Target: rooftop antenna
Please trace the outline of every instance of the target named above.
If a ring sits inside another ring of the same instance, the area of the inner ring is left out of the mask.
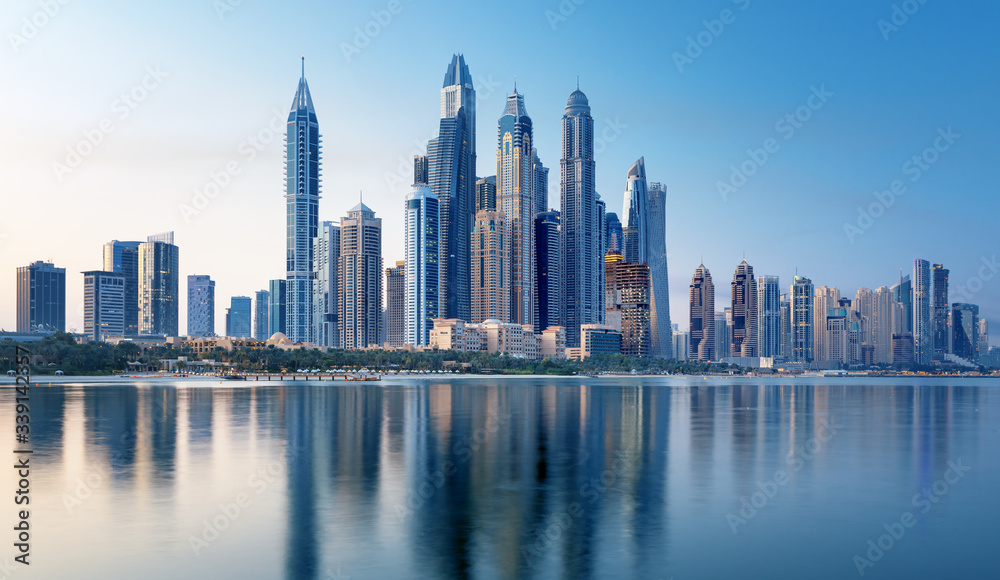
[[[517,93],[516,84],[516,75],[514,75],[514,91],[515,95]]]
[[[302,78],[304,78],[304,56],[301,57],[302,65]]]
[[[580,78],[578,74],[577,79],[577,89],[578,91],[580,87],[579,86],[579,78]]]

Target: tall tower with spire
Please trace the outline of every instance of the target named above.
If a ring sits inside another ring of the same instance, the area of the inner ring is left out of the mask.
[[[562,121],[562,157],[560,163],[561,182],[560,187],[561,215],[560,246],[561,267],[559,276],[560,292],[560,322],[566,329],[566,347],[579,347],[581,338],[580,325],[599,323],[603,315],[601,278],[603,270],[603,262],[599,254],[602,237],[598,201],[595,189],[594,124],[587,96],[578,88],[569,96]]]
[[[428,180],[433,194],[439,201],[440,248],[439,289],[440,302],[439,315],[444,318],[457,318],[467,321],[471,319],[470,254],[472,225],[476,206],[476,97],[471,75],[462,54],[455,54],[445,74],[441,96],[439,136],[428,143]]]
[[[624,257],[626,262],[633,263],[648,263],[648,251],[647,240],[649,232],[647,224],[648,202],[647,184],[644,163],[644,158],[640,157],[631,167],[628,172],[626,190],[624,196],[622,217],[625,221],[623,230],[624,238]]]
[[[304,60],[303,56],[302,73],[287,121],[286,136],[286,186],[285,190],[286,208],[286,335],[294,342],[314,342],[313,299],[313,280],[315,276],[314,252],[313,243],[318,234],[318,206],[320,193],[321,141],[316,113],[304,73]]]
[[[510,293],[509,322],[523,325],[534,323],[535,254],[534,250],[535,184],[534,172],[535,166],[532,145],[533,136],[532,121],[527,115],[523,96],[515,90],[508,96],[505,110],[498,123],[497,175],[497,190],[498,206],[507,218],[510,269],[508,274]]]

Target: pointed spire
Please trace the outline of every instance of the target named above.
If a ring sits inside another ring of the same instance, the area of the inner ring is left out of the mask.
[[[577,77],[576,90],[578,90],[580,89],[579,78],[580,80],[579,74]]]
[[[517,78],[516,80],[516,75],[514,75],[514,87],[513,91],[515,95],[517,92],[516,84]]]
[[[301,59],[301,65],[302,69],[301,78],[303,79],[305,78],[304,69],[304,56],[302,56]]]

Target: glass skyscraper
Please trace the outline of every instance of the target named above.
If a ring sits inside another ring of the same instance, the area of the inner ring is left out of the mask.
[[[305,76],[303,58],[303,70],[287,121],[286,136],[286,185],[285,189],[286,207],[286,334],[292,342],[311,342],[315,341],[313,318],[313,280],[315,276],[313,244],[319,230],[318,205],[320,194],[321,140],[316,113]]]
[[[780,285],[779,277],[775,276],[762,275],[757,280],[757,342],[758,356],[778,358],[781,356],[781,308]]]
[[[978,363],[980,342],[979,337],[980,326],[979,321],[979,308],[976,304],[954,303],[951,308],[952,336],[951,340],[953,354],[972,363]]]
[[[536,307],[535,324],[536,332],[540,332],[551,326],[559,326],[559,271],[560,267],[559,242],[560,214],[554,210],[538,214],[535,219],[536,287],[535,309]]]
[[[141,242],[135,241],[120,241],[114,240],[104,245],[103,256],[103,271],[121,273],[124,278],[124,334],[129,336],[139,334],[139,306],[138,283],[139,279],[138,260],[138,249]]]
[[[622,212],[624,240],[624,257],[626,262],[633,263],[648,263],[647,249],[648,229],[647,223],[648,199],[647,185],[644,164],[644,158],[640,158],[631,167],[628,172]]]
[[[103,341],[109,336],[120,336],[124,334],[124,278],[123,274],[101,271],[84,271],[84,331],[90,340],[97,341]]]
[[[338,322],[337,324],[338,308],[339,262],[341,239],[339,223],[325,220],[319,230],[319,234],[313,241],[315,275],[313,295],[313,322],[314,326],[313,339],[316,345],[340,348]]]
[[[944,355],[950,352],[949,310],[948,305],[948,299],[949,289],[948,285],[949,271],[940,264],[934,264],[932,268],[933,288],[933,302],[932,306],[933,320],[933,341],[935,360],[943,360]]]
[[[440,253],[439,273],[440,315],[445,318],[457,318],[468,321],[471,315],[470,270],[470,238],[476,203],[476,96],[471,75],[462,54],[455,54],[448,68],[440,94],[441,98],[439,136],[428,143],[429,184],[439,203]]]
[[[269,280],[268,315],[268,338],[276,333],[285,333],[287,320],[286,311],[286,295],[287,281],[282,279]]]
[[[173,242],[173,232],[149,236],[148,241],[140,244],[138,251],[138,260],[139,282],[138,286],[139,304],[139,334],[152,334],[170,336],[178,336],[179,311],[179,249]]]
[[[231,307],[226,311],[226,336],[236,338],[251,338],[251,321],[252,309],[251,298],[247,297],[231,297]]]
[[[918,258],[914,261],[913,282],[913,321],[914,363],[921,365],[931,365],[934,350],[933,337],[931,282],[930,262]]]
[[[595,188],[594,124],[588,99],[578,88],[569,96],[562,121],[562,145],[560,197],[561,224],[560,233],[560,322],[566,329],[566,347],[581,347],[581,325],[599,323],[603,317],[603,300],[601,282],[603,275],[603,263],[600,249],[604,233],[600,231],[601,222],[598,210]]]
[[[649,184],[648,193],[647,228],[647,258],[650,269],[651,303],[651,356],[667,359],[674,358],[670,312],[668,266],[666,243],[666,205],[667,187],[660,183],[654,182]],[[611,228],[605,228],[609,233]]]
[[[796,275],[790,290],[791,304],[791,360],[795,362],[812,363],[815,359],[814,294],[814,286],[810,279]]]
[[[535,167],[532,146],[533,135],[532,122],[525,109],[524,96],[515,91],[508,96],[505,110],[498,123],[497,180],[497,195],[499,208],[506,216],[508,224],[509,262],[510,271],[506,274],[509,281],[510,295],[509,319],[504,321],[519,324],[533,324],[534,308],[534,220],[536,211],[534,171]]]
[[[269,290],[260,290],[255,293],[254,308],[254,339],[260,341],[266,341],[269,337],[268,333],[269,327]]]
[[[215,336],[215,283],[208,275],[189,275],[187,279],[188,286],[187,315],[187,334],[193,336]]]
[[[31,265],[17,268],[17,332],[46,332],[65,331],[65,269],[56,267],[51,263],[37,261]]]
[[[404,215],[406,304],[405,309],[405,344],[428,346],[434,318],[438,318],[439,301],[439,202],[429,186],[416,183],[405,199],[405,211]]]

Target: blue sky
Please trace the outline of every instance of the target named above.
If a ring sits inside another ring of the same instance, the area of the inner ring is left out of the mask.
[[[1000,318],[1000,273],[986,266],[999,253],[994,226],[998,208],[996,178],[1000,49],[992,26],[1000,12],[996,3],[938,1],[802,3],[729,0],[622,3],[596,1],[422,2],[418,0],[280,3],[257,0],[182,0],[152,5],[112,0],[10,0],[0,21],[6,44],[0,50],[5,89],[0,92],[0,171],[5,219],[0,224],[0,327],[15,327],[14,268],[42,258],[68,270],[68,326],[82,331],[82,276],[78,272],[100,266],[101,244],[111,239],[143,239],[148,234],[174,229],[181,251],[182,295],[188,274],[210,274],[217,282],[217,325],[220,332],[230,295],[249,295],[283,274],[283,153],[279,131],[293,96],[303,55],[325,145],[322,219],[340,219],[364,191],[365,201],[385,222],[383,253],[387,265],[402,258],[402,199],[410,179],[409,159],[436,132],[440,84],[453,52],[464,52],[478,90],[478,175],[495,174],[496,123],[515,76],[533,123],[540,158],[551,169],[549,205],[558,206],[559,124],[565,102],[579,75],[600,132],[607,128],[597,155],[597,187],[611,210],[620,212],[627,168],[644,155],[648,177],[669,185],[668,246],[673,320],[686,326],[689,277],[702,258],[715,277],[719,310],[729,297],[729,281],[744,252],[758,274],[780,275],[786,287],[796,271],[853,296],[859,286],[891,285],[918,256],[950,267],[952,284],[970,287],[967,297],[990,321]],[[897,179],[906,190],[869,223],[858,215]],[[718,188],[742,165],[753,172],[739,188],[723,196]],[[212,192],[213,175],[227,184],[207,205],[195,207],[196,190]],[[919,175],[907,161],[924,155]],[[798,111],[797,128],[780,120]],[[70,168],[72,147],[85,154]]]

